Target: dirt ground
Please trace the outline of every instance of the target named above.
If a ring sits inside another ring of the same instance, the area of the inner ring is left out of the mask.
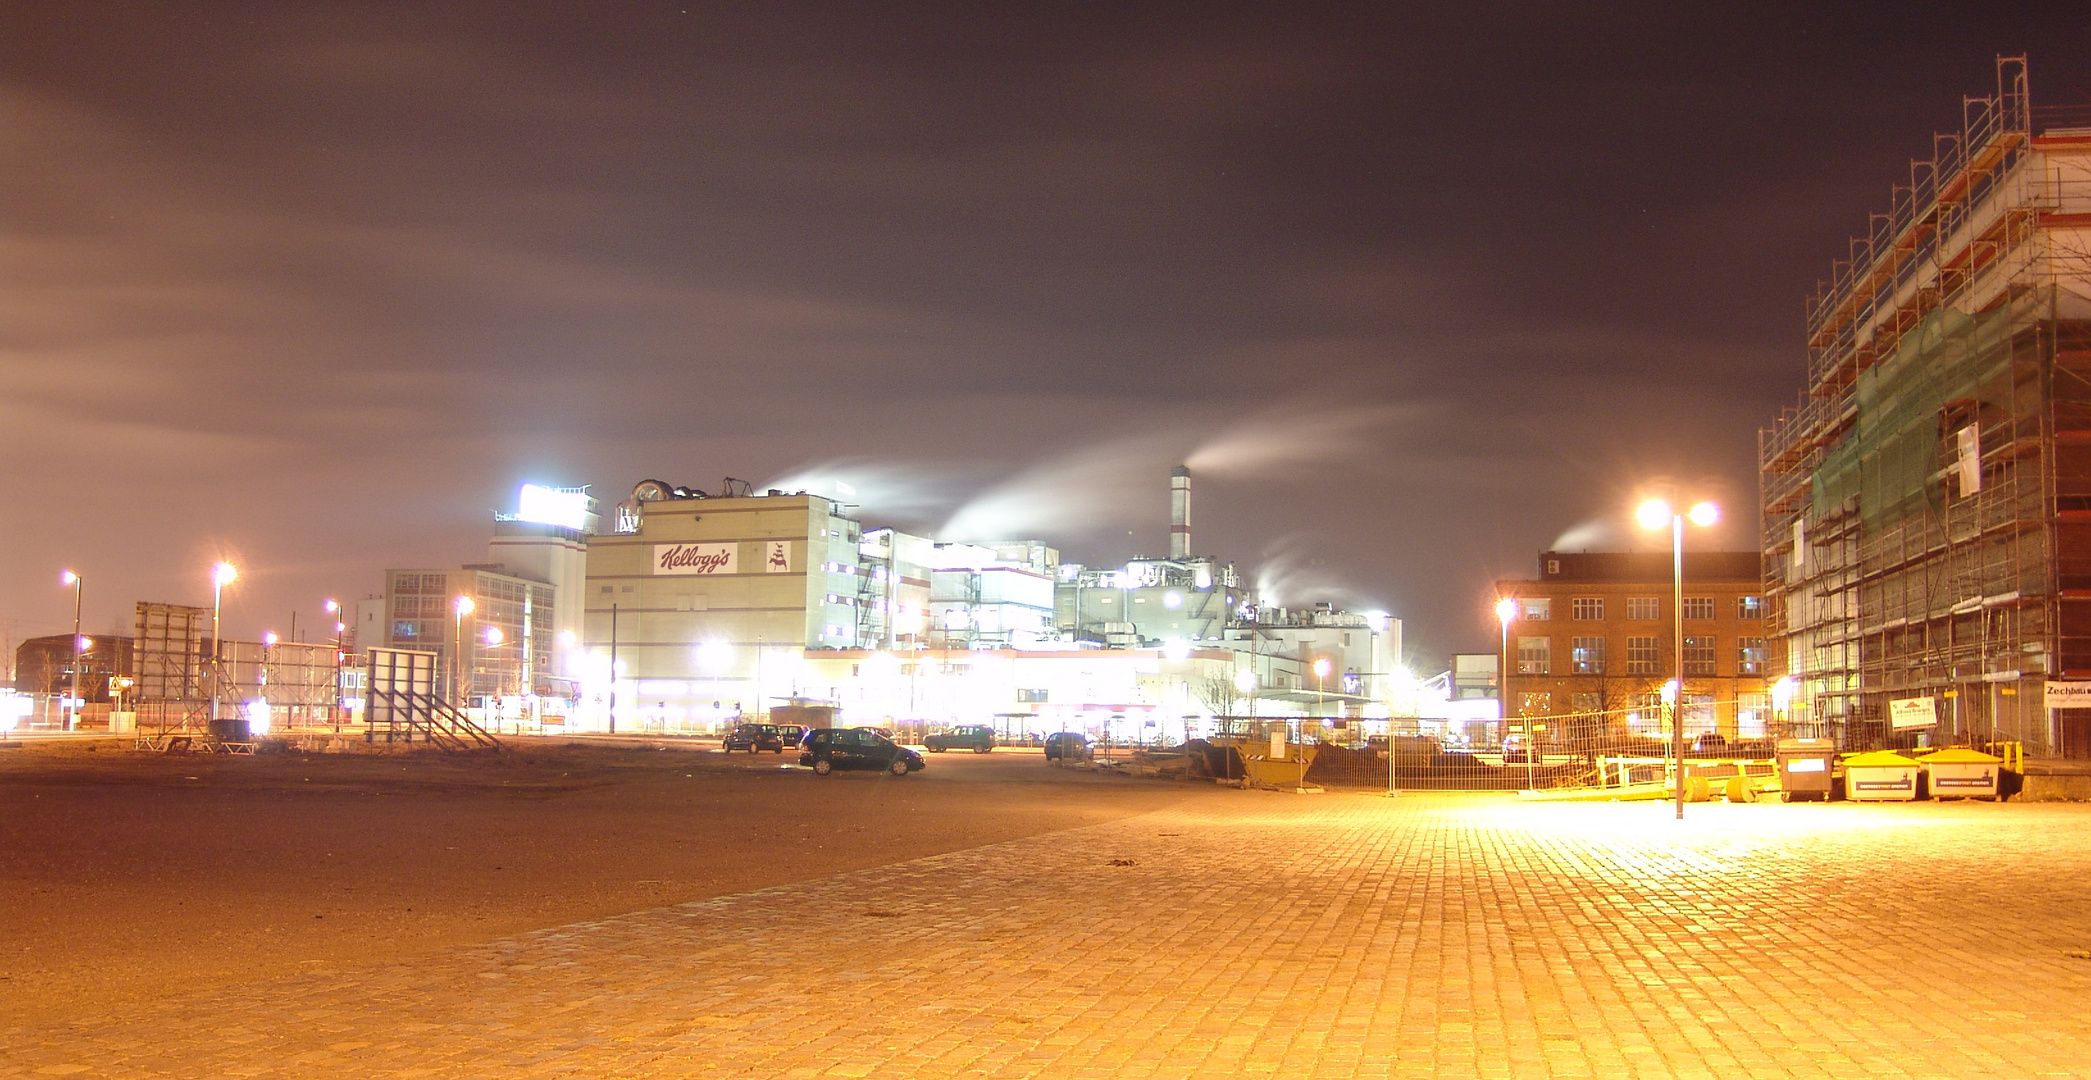
[[[726,755],[693,746],[515,744],[498,754],[161,756],[110,743],[37,743],[0,750],[0,1016],[28,1024],[209,986],[401,957],[547,927],[1072,828],[1160,808],[1196,795],[1195,787],[1051,768],[1034,752],[930,755],[928,770],[903,779],[872,773],[814,775],[775,755]]]

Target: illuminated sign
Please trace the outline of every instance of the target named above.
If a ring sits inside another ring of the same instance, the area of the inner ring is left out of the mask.
[[[1935,700],[1930,697],[1890,700],[1889,705],[1892,728],[1896,730],[1935,726],[1937,722]]]
[[[559,490],[535,484],[524,484],[519,491],[517,520],[552,525],[582,531],[587,527],[588,497],[584,492]]]
[[[660,575],[718,575],[738,573],[737,562],[738,545],[734,543],[716,543],[712,544],[666,544],[653,546],[653,573]]]

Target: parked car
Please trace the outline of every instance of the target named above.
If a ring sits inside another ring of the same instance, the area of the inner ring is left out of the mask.
[[[977,753],[989,753],[996,744],[995,732],[989,726],[962,726],[928,736],[923,743],[932,752],[943,752],[953,749],[970,749]]]
[[[1085,734],[1077,732],[1056,732],[1047,735],[1044,741],[1044,753],[1047,761],[1078,761],[1087,759],[1092,753],[1088,738]]]
[[[745,750],[751,753],[766,750],[781,754],[785,746],[781,732],[776,726],[768,724],[749,724],[745,723],[737,726],[722,739],[721,751],[730,753],[736,750]]]
[[[791,724],[776,725],[780,741],[786,748],[797,749],[803,740],[804,736],[809,729],[802,725]]]
[[[826,775],[835,769],[883,769],[898,777],[926,767],[922,754],[901,746],[871,728],[847,729],[816,729],[808,733],[799,760],[801,765],[808,766],[817,774]]]

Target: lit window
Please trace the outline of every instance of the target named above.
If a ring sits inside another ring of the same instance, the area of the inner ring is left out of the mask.
[[[1600,675],[1605,673],[1605,639],[1601,637],[1574,637],[1572,641],[1572,666],[1575,674],[1584,675]]]
[[[1738,618],[1746,620],[1758,620],[1763,618],[1762,603],[1761,597],[1757,596],[1746,595],[1738,598]]]
[[[1542,636],[1518,638],[1518,675],[1544,675],[1550,672],[1550,638]]]
[[[1520,617],[1527,620],[1541,621],[1550,620],[1550,598],[1535,598],[1520,600],[1521,613]]]
[[[1738,674],[1763,674],[1767,671],[1768,656],[1767,639],[1763,637],[1745,637],[1739,639]]]

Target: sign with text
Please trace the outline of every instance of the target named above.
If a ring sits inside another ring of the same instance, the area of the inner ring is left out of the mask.
[[[653,573],[660,575],[724,575],[737,573],[738,543],[713,543],[709,544],[659,544],[653,546]]]
[[[1897,730],[1935,726],[1937,722],[1935,699],[1930,697],[1891,700],[1889,704],[1891,727]]]
[[[2044,687],[2044,707],[2048,709],[2068,709],[2091,708],[2091,682],[2069,682],[2047,681]]]
[[[765,571],[769,573],[788,573],[792,571],[789,541],[774,540],[766,542]]]

